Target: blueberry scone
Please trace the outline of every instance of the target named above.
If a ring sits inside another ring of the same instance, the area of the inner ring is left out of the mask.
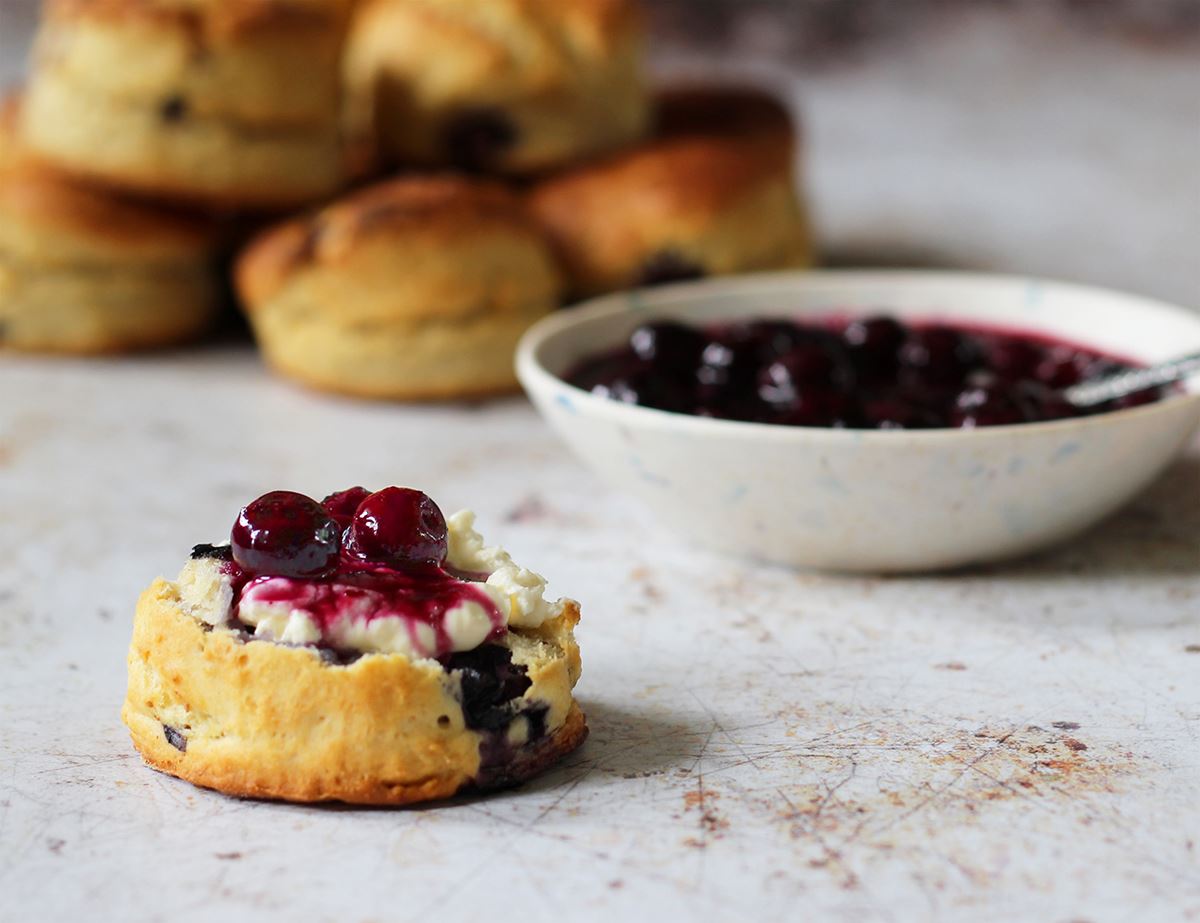
[[[517,195],[490,181],[445,175],[405,177],[362,188],[315,213],[301,216],[264,231],[239,257],[235,275],[239,297],[269,366],[311,387],[358,396],[398,400],[447,399],[490,395],[517,389],[512,358],[518,339],[534,322],[555,310],[561,298],[561,275],[548,242]]]
[[[349,135],[374,135],[387,159],[411,164],[445,166],[496,174],[523,174],[548,169],[630,143],[646,131],[649,109],[641,58],[643,27],[636,3],[625,0],[363,0],[351,31],[345,57]]]
[[[130,199],[80,182],[33,158],[17,143],[13,128],[20,102],[14,97],[0,103],[0,350],[80,354],[118,352],[173,345],[196,337],[213,322],[224,302],[217,264],[224,231],[210,219]]]
[[[66,171],[133,192],[225,208],[282,208],[305,204],[334,192],[342,181],[345,163],[339,128],[341,102],[339,68],[345,14],[334,7],[295,0],[226,0],[203,3],[169,2],[162,0],[47,0],[34,49],[21,128],[25,141],[38,155]]]
[[[531,777],[582,743],[588,728],[571,692],[582,669],[573,630],[580,616],[577,602],[545,600],[543,578],[519,566],[500,548],[485,546],[467,510],[446,519],[432,499],[415,489],[390,487],[375,493],[356,487],[318,501],[282,490],[261,496],[239,512],[228,544],[198,545],[176,581],[156,580],[139,600],[128,661],[129,685],[122,714],[136,747],[151,767],[232,795],[300,801],[334,800],[364,804],[408,804],[511,785]]]
[[[753,88],[734,87],[705,88],[678,87],[658,94],[656,132],[647,142],[534,182],[530,195],[531,208],[555,244],[573,296],[579,298],[622,289],[715,275],[806,266],[813,262],[813,250],[806,210],[793,174],[798,141],[789,111],[769,94]]]

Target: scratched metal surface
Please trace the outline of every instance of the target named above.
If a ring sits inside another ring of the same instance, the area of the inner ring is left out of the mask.
[[[182,355],[104,363],[4,360],[0,380],[0,919],[204,921],[490,919],[820,919],[855,921],[1001,919],[1114,921],[1200,918],[1200,451],[1125,512],[1062,551],[1006,569],[924,579],[847,579],[760,568],[690,552],[601,487],[563,452],[520,400],[465,409],[391,408],[310,396],[264,378],[248,347],[222,346]],[[131,613],[138,590],[157,574],[174,574],[192,542],[220,537],[240,502],[279,485],[315,492],[357,482],[423,484],[448,507],[474,505],[487,534],[551,577],[553,589],[582,599],[585,670],[579,693],[593,727],[590,741],[560,767],[519,791],[416,811],[297,807],[233,800],[152,772],[135,757],[118,718]]]

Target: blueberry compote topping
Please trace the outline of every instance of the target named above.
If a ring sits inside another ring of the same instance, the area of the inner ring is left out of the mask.
[[[363,499],[357,508],[350,527],[350,550],[360,558],[397,566],[443,566],[447,556],[448,538],[446,521],[439,507],[424,493],[409,488],[389,487]]]
[[[340,546],[340,530],[338,524],[321,504],[303,495],[287,491],[273,491],[260,497],[242,509],[231,531],[231,546],[234,560],[244,571],[290,577],[318,577],[328,575],[337,569]]]
[[[1083,347],[1014,332],[928,323],[906,325],[887,315],[844,321],[826,321],[806,324],[785,320],[757,320],[719,327],[696,328],[667,320],[635,328],[626,347],[584,360],[566,378],[577,387],[622,402],[694,415],[787,425],[871,429],[971,428],[1066,418],[1127,407],[1160,399],[1166,392],[1159,388],[1088,410],[1072,407],[1056,392],[1085,379],[1136,366]]]
[[[448,539],[445,519],[433,500],[417,490],[393,487],[374,493],[358,487],[330,495],[321,503],[300,494],[277,490],[257,499],[242,510],[231,531],[232,558],[222,567],[233,580],[235,617],[243,604],[274,605],[307,613],[327,641],[330,629],[342,619],[371,620],[394,616],[403,619],[414,648],[428,656],[445,656],[456,648],[443,616],[464,603],[477,603],[487,615],[492,627],[488,640],[504,633],[505,621],[489,596],[473,583],[445,569]],[[196,546],[193,557],[220,557],[221,546]]]

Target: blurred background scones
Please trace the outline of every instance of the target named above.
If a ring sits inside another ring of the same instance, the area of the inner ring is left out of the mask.
[[[536,319],[555,310],[561,295],[560,275],[546,241],[516,195],[488,181],[442,176],[405,178],[366,188],[312,216],[291,221],[264,233],[241,256],[236,270],[238,291],[267,361],[279,371],[318,388],[371,397],[410,399],[465,397],[512,390],[517,386],[511,362],[517,339]]]
[[[31,150],[63,169],[96,181],[163,198],[201,201],[223,207],[272,208],[306,203],[335,191],[341,181],[339,58],[344,31],[339,8],[294,0],[225,0],[221,3],[183,3],[178,0],[47,0],[34,51],[21,131]]]
[[[209,326],[221,303],[221,288],[215,263],[218,237],[211,222],[125,199],[81,184],[29,158],[14,142],[11,130],[15,107],[9,104],[0,118],[0,349],[72,353],[112,352],[172,344],[191,338]]]
[[[534,212],[552,237],[567,271],[571,295],[582,297],[624,288],[706,276],[811,265],[813,257],[808,221],[793,178],[795,139],[791,120],[785,108],[768,94],[747,88],[728,87],[715,89],[681,88],[664,92],[659,98],[656,137],[641,145],[537,182],[529,195]]]
[[[636,4],[625,0],[363,0],[350,37],[346,57],[350,134],[375,133],[387,160],[420,165],[445,165],[496,174],[529,174],[615,148],[638,139],[647,125],[648,106],[642,71],[642,24]]]

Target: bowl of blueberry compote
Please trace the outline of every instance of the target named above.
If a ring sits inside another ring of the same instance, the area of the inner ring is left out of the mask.
[[[909,271],[826,271],[738,277],[607,296],[544,320],[528,332],[517,352],[518,375],[536,406],[580,458],[611,484],[634,496],[653,518],[711,549],[783,564],[846,571],[900,572],[945,569],[1026,554],[1066,538],[1103,518],[1148,485],[1183,448],[1200,422],[1198,382],[1149,390],[1093,408],[1078,408],[1063,395],[1070,385],[1200,351],[1200,315],[1150,299],[1063,283],[970,273]]]

